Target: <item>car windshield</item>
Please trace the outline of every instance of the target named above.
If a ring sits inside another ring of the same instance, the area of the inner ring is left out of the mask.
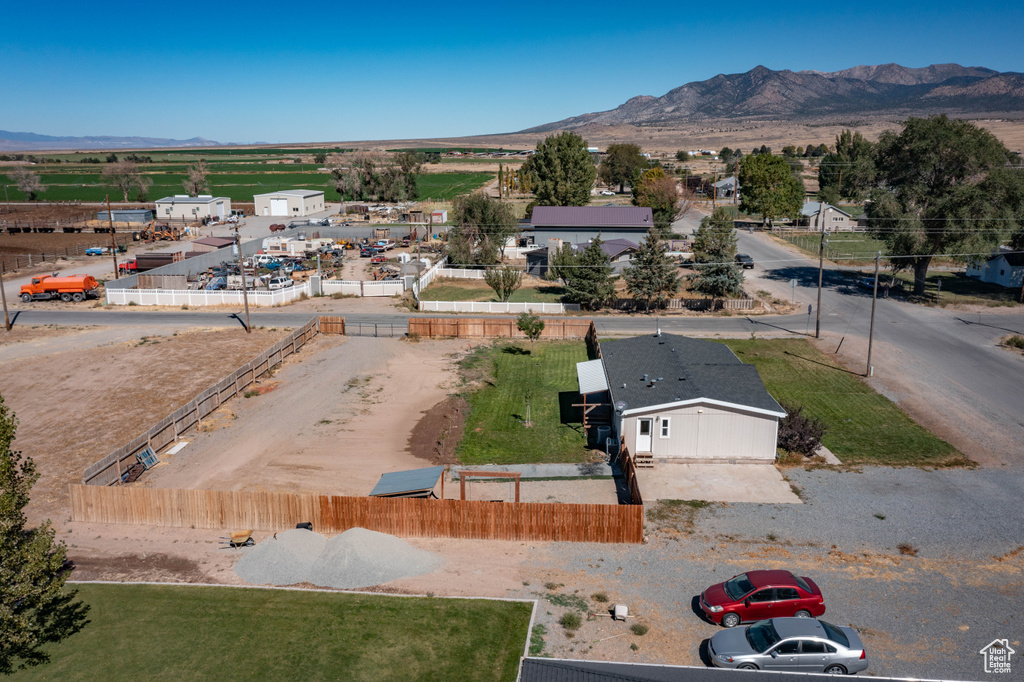
[[[824,621],[817,621],[822,625],[829,639],[848,648],[850,644],[848,637],[837,627]]]
[[[745,632],[747,641],[756,652],[763,653],[781,639],[770,620],[766,620],[754,624],[748,627]]]
[[[738,600],[753,589],[753,585],[746,575],[742,574],[731,579],[724,583],[724,589],[733,600]]]
[[[796,582],[805,592],[811,593],[812,591],[808,583],[803,578],[798,576],[794,576]]]

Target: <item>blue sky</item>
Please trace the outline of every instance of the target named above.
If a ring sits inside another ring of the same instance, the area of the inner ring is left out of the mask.
[[[860,64],[898,63],[915,67],[947,62],[1024,72],[1024,2],[721,3],[534,2],[476,3],[335,2],[149,3],[80,2],[12,3],[5,11],[5,29],[0,48],[4,79],[0,101],[0,129],[54,135],[131,135],[180,138],[199,136],[223,142],[293,142],[455,136],[513,131],[583,113],[611,109],[637,94],[660,95],[684,83],[754,68],[838,70]]]

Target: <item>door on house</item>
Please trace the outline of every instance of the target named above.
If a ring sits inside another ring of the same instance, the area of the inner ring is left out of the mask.
[[[651,452],[652,443],[653,419],[649,418],[638,418],[636,445],[636,453],[647,453]]]

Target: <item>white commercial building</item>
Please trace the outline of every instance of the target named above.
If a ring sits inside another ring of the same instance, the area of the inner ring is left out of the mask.
[[[166,197],[155,202],[157,220],[164,219],[199,220],[205,218],[213,218],[221,220],[231,215],[231,199],[226,197],[214,197],[210,195],[201,195],[197,197],[193,197],[186,195],[176,195],[172,197]]]
[[[255,209],[255,215],[260,216],[303,217],[325,210],[325,200],[323,191],[300,189],[292,189],[258,195],[254,195]]]

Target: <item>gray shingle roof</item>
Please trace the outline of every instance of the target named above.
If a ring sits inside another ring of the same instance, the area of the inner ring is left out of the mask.
[[[741,362],[725,344],[670,334],[663,334],[600,342],[600,346],[613,404],[625,403],[625,410],[631,411],[653,406],[704,399],[748,407],[781,415],[785,412],[765,388],[755,367]]]
[[[580,207],[536,206],[532,212],[531,223],[534,227],[552,227],[637,228],[648,229],[654,224],[652,209],[645,207],[621,206],[590,206]]]
[[[609,240],[602,240],[601,247],[602,250],[611,260],[630,250],[635,251],[638,249],[638,245],[633,241],[625,239],[613,239]],[[582,252],[590,245],[590,242],[572,244],[573,251]]]
[[[808,217],[816,215],[821,211],[823,207],[826,209],[831,209],[848,217],[852,217],[848,212],[826,203],[824,205],[820,202],[806,202],[801,209],[801,214]]]

